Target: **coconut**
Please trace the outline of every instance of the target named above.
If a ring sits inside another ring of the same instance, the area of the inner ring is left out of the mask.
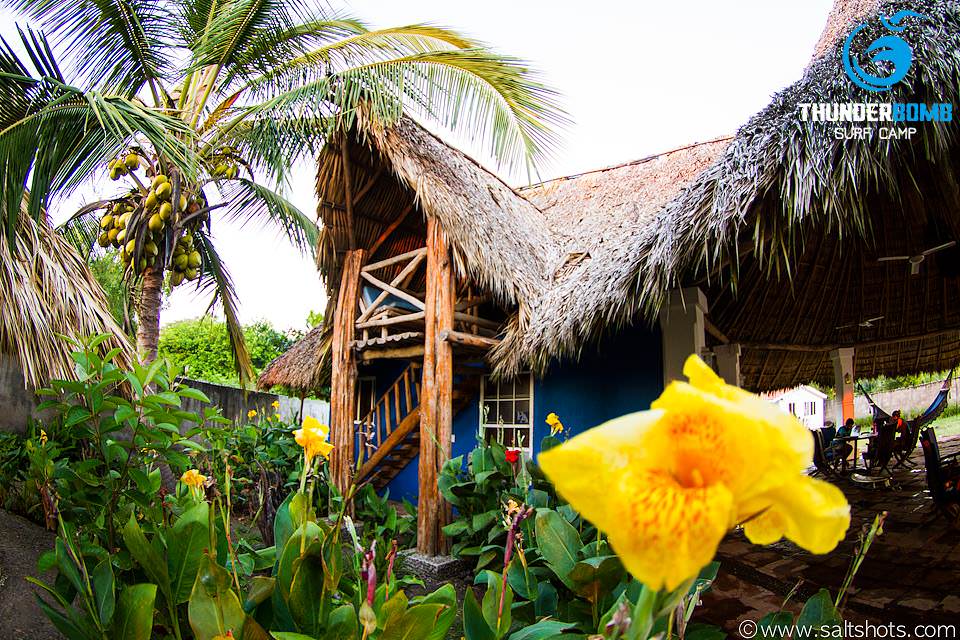
[[[189,264],[189,260],[187,255],[183,253],[175,254],[173,260],[173,264],[176,270],[183,271],[187,268]]]
[[[164,201],[169,200],[172,193],[172,187],[169,182],[165,182],[155,188],[156,196],[159,200],[163,200]]]
[[[128,255],[133,255],[135,249],[136,243],[135,239],[130,239],[126,244],[124,249]]]
[[[124,229],[120,229],[116,236],[116,241],[119,243],[123,243],[125,239],[126,235],[126,231]]]
[[[168,221],[172,214],[172,206],[169,202],[165,202],[160,205],[159,212],[159,217],[164,221]]]
[[[148,254],[154,257],[158,255],[159,249],[156,243],[152,241],[145,244],[144,250]]]
[[[130,153],[124,158],[124,163],[127,168],[132,171],[138,169],[140,166],[140,159],[138,155],[134,153]]]
[[[114,243],[119,233],[119,230],[115,228],[112,228],[107,231],[108,238],[110,243]]]
[[[174,287],[179,286],[183,282],[184,278],[184,273],[175,271],[170,274],[170,285]]]
[[[100,225],[101,230],[107,230],[114,226],[114,216],[110,214],[106,214],[101,220]]]
[[[185,278],[188,280],[195,280],[198,276],[200,272],[196,269],[187,269],[184,273]]]
[[[107,232],[103,232],[97,237],[97,242],[99,246],[105,248],[107,247],[112,243]]]
[[[138,263],[138,271],[142,272],[146,270],[147,266],[147,262],[146,258],[141,258]]]
[[[152,186],[154,190],[158,189],[161,184],[169,183],[169,179],[166,175],[162,174],[158,174],[152,181]]]
[[[152,231],[156,232],[161,230],[164,226],[164,222],[159,214],[153,214],[149,220],[148,224],[148,228]]]
[[[125,229],[132,215],[129,211],[120,216],[119,221],[119,226],[121,229]]]
[[[198,251],[194,251],[189,254],[188,259],[188,266],[195,269],[199,267],[201,263],[201,256]]]

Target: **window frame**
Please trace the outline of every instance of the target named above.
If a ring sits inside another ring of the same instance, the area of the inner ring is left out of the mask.
[[[527,429],[526,442],[523,447],[510,446],[506,448],[523,450],[529,457],[533,455],[535,391],[534,386],[535,380],[531,371],[525,371],[518,374],[509,383],[514,386],[516,380],[526,376],[529,382],[527,396],[517,396],[513,388],[510,395],[504,396],[500,391],[504,382],[491,383],[497,386],[497,394],[490,399],[494,402],[524,400],[528,401],[528,424],[506,423],[489,423],[485,421],[484,408],[488,398],[488,384],[489,374],[485,374],[481,379],[478,410],[478,432],[483,441],[487,442],[487,430],[494,431],[501,428],[509,428],[514,430]]]

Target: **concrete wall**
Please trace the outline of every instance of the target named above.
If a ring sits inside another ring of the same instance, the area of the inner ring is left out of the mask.
[[[269,415],[278,412],[285,421],[297,423],[300,419],[301,400],[297,398],[258,392],[248,392],[246,399],[240,389],[185,378],[184,383],[203,392],[210,398],[212,404],[220,407],[225,417],[235,421],[246,421],[248,410],[255,409],[260,413],[265,412]],[[22,372],[15,358],[4,354],[0,354],[0,431],[24,433],[31,418],[35,404],[35,398],[32,392],[24,387]],[[326,425],[329,421],[329,403],[320,400],[306,399],[303,405],[303,413],[314,417]],[[203,408],[202,403],[189,399],[184,400],[184,410],[200,413]],[[279,409],[274,410],[271,404],[275,401],[279,402]]]
[[[22,370],[14,356],[0,353],[0,431],[18,433],[23,434],[31,417],[34,405],[34,393],[25,387]]]
[[[905,417],[924,411],[933,401],[940,389],[942,380],[930,383],[888,391],[872,393],[870,395],[881,408],[890,413],[897,409],[902,411]],[[873,415],[865,398],[858,394],[855,398],[855,413],[858,418]],[[960,376],[954,376],[948,401],[951,404],[956,404],[960,399]]]
[[[271,415],[278,412],[285,421],[296,422],[300,420],[301,400],[297,398],[268,393],[248,391],[245,398],[242,389],[184,378],[183,383],[201,391],[208,397],[213,405],[220,407],[224,417],[236,422],[248,421],[247,414],[252,409],[261,414]],[[303,407],[304,416],[311,415],[326,425],[329,421],[329,403],[321,400],[305,399]],[[199,413],[203,407],[201,402],[186,399],[183,406],[186,410]],[[273,401],[279,402],[279,408],[275,411],[272,406]]]

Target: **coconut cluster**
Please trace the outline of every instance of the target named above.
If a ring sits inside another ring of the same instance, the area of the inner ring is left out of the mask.
[[[201,254],[194,249],[192,235],[185,235],[179,238],[173,250],[169,280],[170,286],[176,287],[186,280],[196,280],[199,276],[199,269],[201,265]]]
[[[193,249],[193,234],[209,216],[205,211],[206,203],[202,194],[190,192],[181,184],[176,198],[174,185],[169,176],[154,168],[148,160],[144,176],[149,180],[148,187],[134,176],[138,188],[110,203],[100,221],[100,234],[97,242],[102,248],[113,247],[120,249],[122,262],[137,273],[142,273],[159,262],[171,269],[170,284],[175,287],[185,280],[194,280],[199,277],[202,261],[200,253]],[[112,179],[132,174],[141,167],[140,155],[130,151],[123,159],[114,159],[107,164]]]

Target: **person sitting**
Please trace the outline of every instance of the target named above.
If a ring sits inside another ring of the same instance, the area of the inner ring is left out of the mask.
[[[853,451],[852,445],[844,439],[852,435],[852,431],[855,425],[854,418],[848,418],[842,426],[837,429],[836,435],[831,444],[830,448],[834,455],[842,460],[842,465],[845,470],[847,464],[847,460]]]

